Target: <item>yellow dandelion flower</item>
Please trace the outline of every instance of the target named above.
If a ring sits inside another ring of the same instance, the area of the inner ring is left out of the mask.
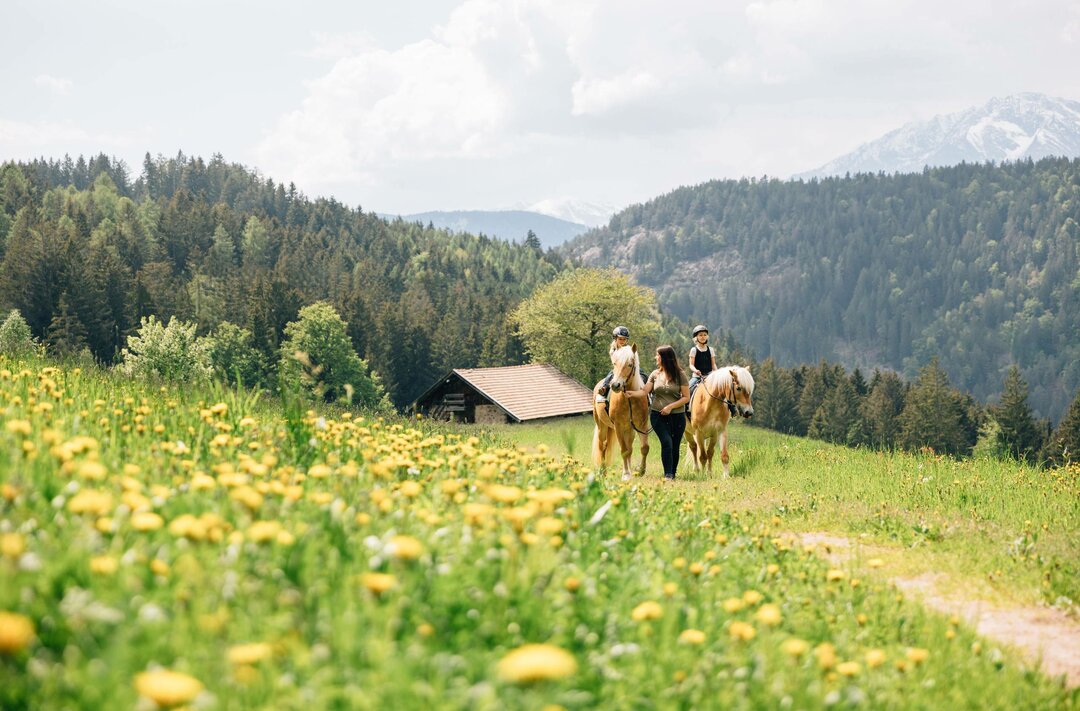
[[[663,592],[665,596],[670,597],[674,596],[678,591],[678,585],[673,582],[666,582],[663,586]]]
[[[770,627],[774,627],[780,624],[782,620],[782,615],[779,607],[774,604],[765,604],[760,607],[754,616],[757,621]]]
[[[886,653],[880,649],[871,649],[866,652],[864,657],[867,667],[872,668],[876,668],[882,666],[886,660]]]
[[[929,650],[922,648],[908,648],[905,654],[906,658],[916,665],[921,664],[927,660],[930,654]]]
[[[18,558],[24,553],[26,548],[25,541],[22,535],[17,533],[5,533],[0,535],[0,555],[14,559]]]
[[[281,523],[275,520],[257,521],[251,524],[248,528],[245,535],[248,540],[257,543],[265,543],[274,540],[283,529]]]
[[[857,676],[861,671],[861,667],[858,662],[850,661],[844,662],[837,665],[836,670],[841,676],[850,677]]]
[[[659,603],[650,600],[643,602],[634,608],[631,613],[631,619],[637,622],[642,621],[659,619],[663,614],[663,609]]]
[[[691,645],[702,645],[706,640],[706,636],[703,631],[695,629],[686,629],[679,634],[678,641],[680,644]]]
[[[402,535],[398,535],[391,538],[389,542],[388,549],[391,556],[400,560],[416,560],[423,554],[424,550],[423,544],[414,537]]]
[[[91,558],[89,563],[91,572],[102,575],[113,575],[117,570],[119,565],[116,558],[109,556],[96,556]]]
[[[485,492],[489,498],[501,503],[513,503],[520,499],[523,493],[520,487],[497,484],[493,484],[488,486]]]
[[[423,491],[423,486],[418,482],[409,480],[402,483],[399,489],[400,494],[407,498],[414,498],[420,495]]]
[[[565,526],[564,522],[560,519],[546,516],[537,520],[536,525],[536,532],[542,535],[552,535],[560,533],[564,530]]]
[[[561,679],[575,674],[577,670],[577,662],[573,655],[558,647],[548,644],[528,644],[511,651],[500,660],[497,666],[497,674],[503,681],[520,684],[530,683],[540,681]]]
[[[826,579],[828,582],[832,582],[844,580],[847,576],[846,572],[838,569],[829,569],[826,574]]]
[[[163,527],[164,521],[160,515],[152,512],[140,512],[132,515],[131,520],[131,526],[136,530],[142,532],[157,530]]]
[[[202,683],[192,676],[183,673],[163,669],[137,674],[134,681],[135,690],[142,696],[149,698],[159,706],[164,707],[176,706],[190,702],[201,693],[204,687]]]
[[[817,659],[819,667],[825,670],[832,669],[837,663],[835,648],[831,643],[826,642],[818,645],[814,650],[814,654]]]
[[[29,436],[32,432],[32,424],[27,420],[10,420],[5,423],[5,427],[8,432],[25,436]]]
[[[35,638],[35,628],[30,618],[15,612],[0,611],[0,655],[14,655],[26,647]]]
[[[733,621],[729,628],[729,635],[734,639],[745,641],[752,640],[756,635],[756,631],[754,627],[746,622],[738,621]]]
[[[809,650],[809,643],[804,640],[797,638],[790,638],[781,643],[781,648],[782,652],[792,657],[798,658],[806,654]]]
[[[756,590],[746,590],[742,597],[745,603],[749,606],[753,606],[759,604],[764,598],[763,594]]]
[[[100,516],[112,510],[113,503],[111,493],[90,489],[84,489],[76,494],[68,503],[67,509],[72,513],[79,514],[91,514]]]
[[[575,577],[569,577],[564,581],[564,586],[567,591],[574,593],[580,588],[581,582],[579,578]]]
[[[728,598],[723,603],[724,611],[730,614],[734,614],[741,611],[746,607],[746,602],[741,598]]]
[[[392,575],[383,573],[370,572],[361,575],[360,580],[361,584],[370,592],[376,595],[380,595],[396,587],[397,583],[397,579]]]
[[[331,468],[328,465],[320,463],[312,466],[307,470],[307,475],[312,478],[324,478],[329,477],[332,472]]]
[[[273,655],[273,649],[271,645],[267,643],[258,642],[231,646],[227,651],[227,659],[231,664],[238,665],[252,665],[271,658]]]
[[[867,564],[870,568],[880,568],[884,566],[884,561],[880,558],[873,558],[868,561]]]

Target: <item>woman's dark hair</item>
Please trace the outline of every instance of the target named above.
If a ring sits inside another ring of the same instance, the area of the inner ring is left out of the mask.
[[[660,357],[661,361],[661,369],[670,383],[679,384],[681,369],[679,365],[675,350],[669,345],[664,345],[657,348],[657,353]]]

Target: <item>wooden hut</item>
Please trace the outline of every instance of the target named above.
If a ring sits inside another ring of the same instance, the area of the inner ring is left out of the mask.
[[[433,419],[483,424],[504,423],[517,423],[542,419],[579,415],[592,412],[593,394],[590,390],[549,364],[531,364],[527,365],[485,368],[455,369],[439,380],[412,404],[413,411]]]

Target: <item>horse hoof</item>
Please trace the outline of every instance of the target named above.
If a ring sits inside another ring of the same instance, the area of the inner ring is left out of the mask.
[[[622,481],[629,481],[633,478],[631,474],[624,473],[622,476]]]

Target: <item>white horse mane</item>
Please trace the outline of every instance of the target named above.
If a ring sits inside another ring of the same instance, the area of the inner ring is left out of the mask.
[[[711,387],[723,391],[730,388],[732,384],[732,378],[731,371],[734,370],[739,383],[742,388],[746,390],[747,394],[752,396],[755,385],[754,380],[749,370],[741,366],[733,365],[729,365],[720,367],[707,375],[706,381]]]
[[[627,366],[632,360],[633,366],[632,373],[626,382],[635,390],[642,388],[644,384],[640,382],[640,367],[638,354],[629,344],[620,348],[616,349],[612,355],[613,370],[618,371]],[[612,382],[619,381],[617,374]]]

